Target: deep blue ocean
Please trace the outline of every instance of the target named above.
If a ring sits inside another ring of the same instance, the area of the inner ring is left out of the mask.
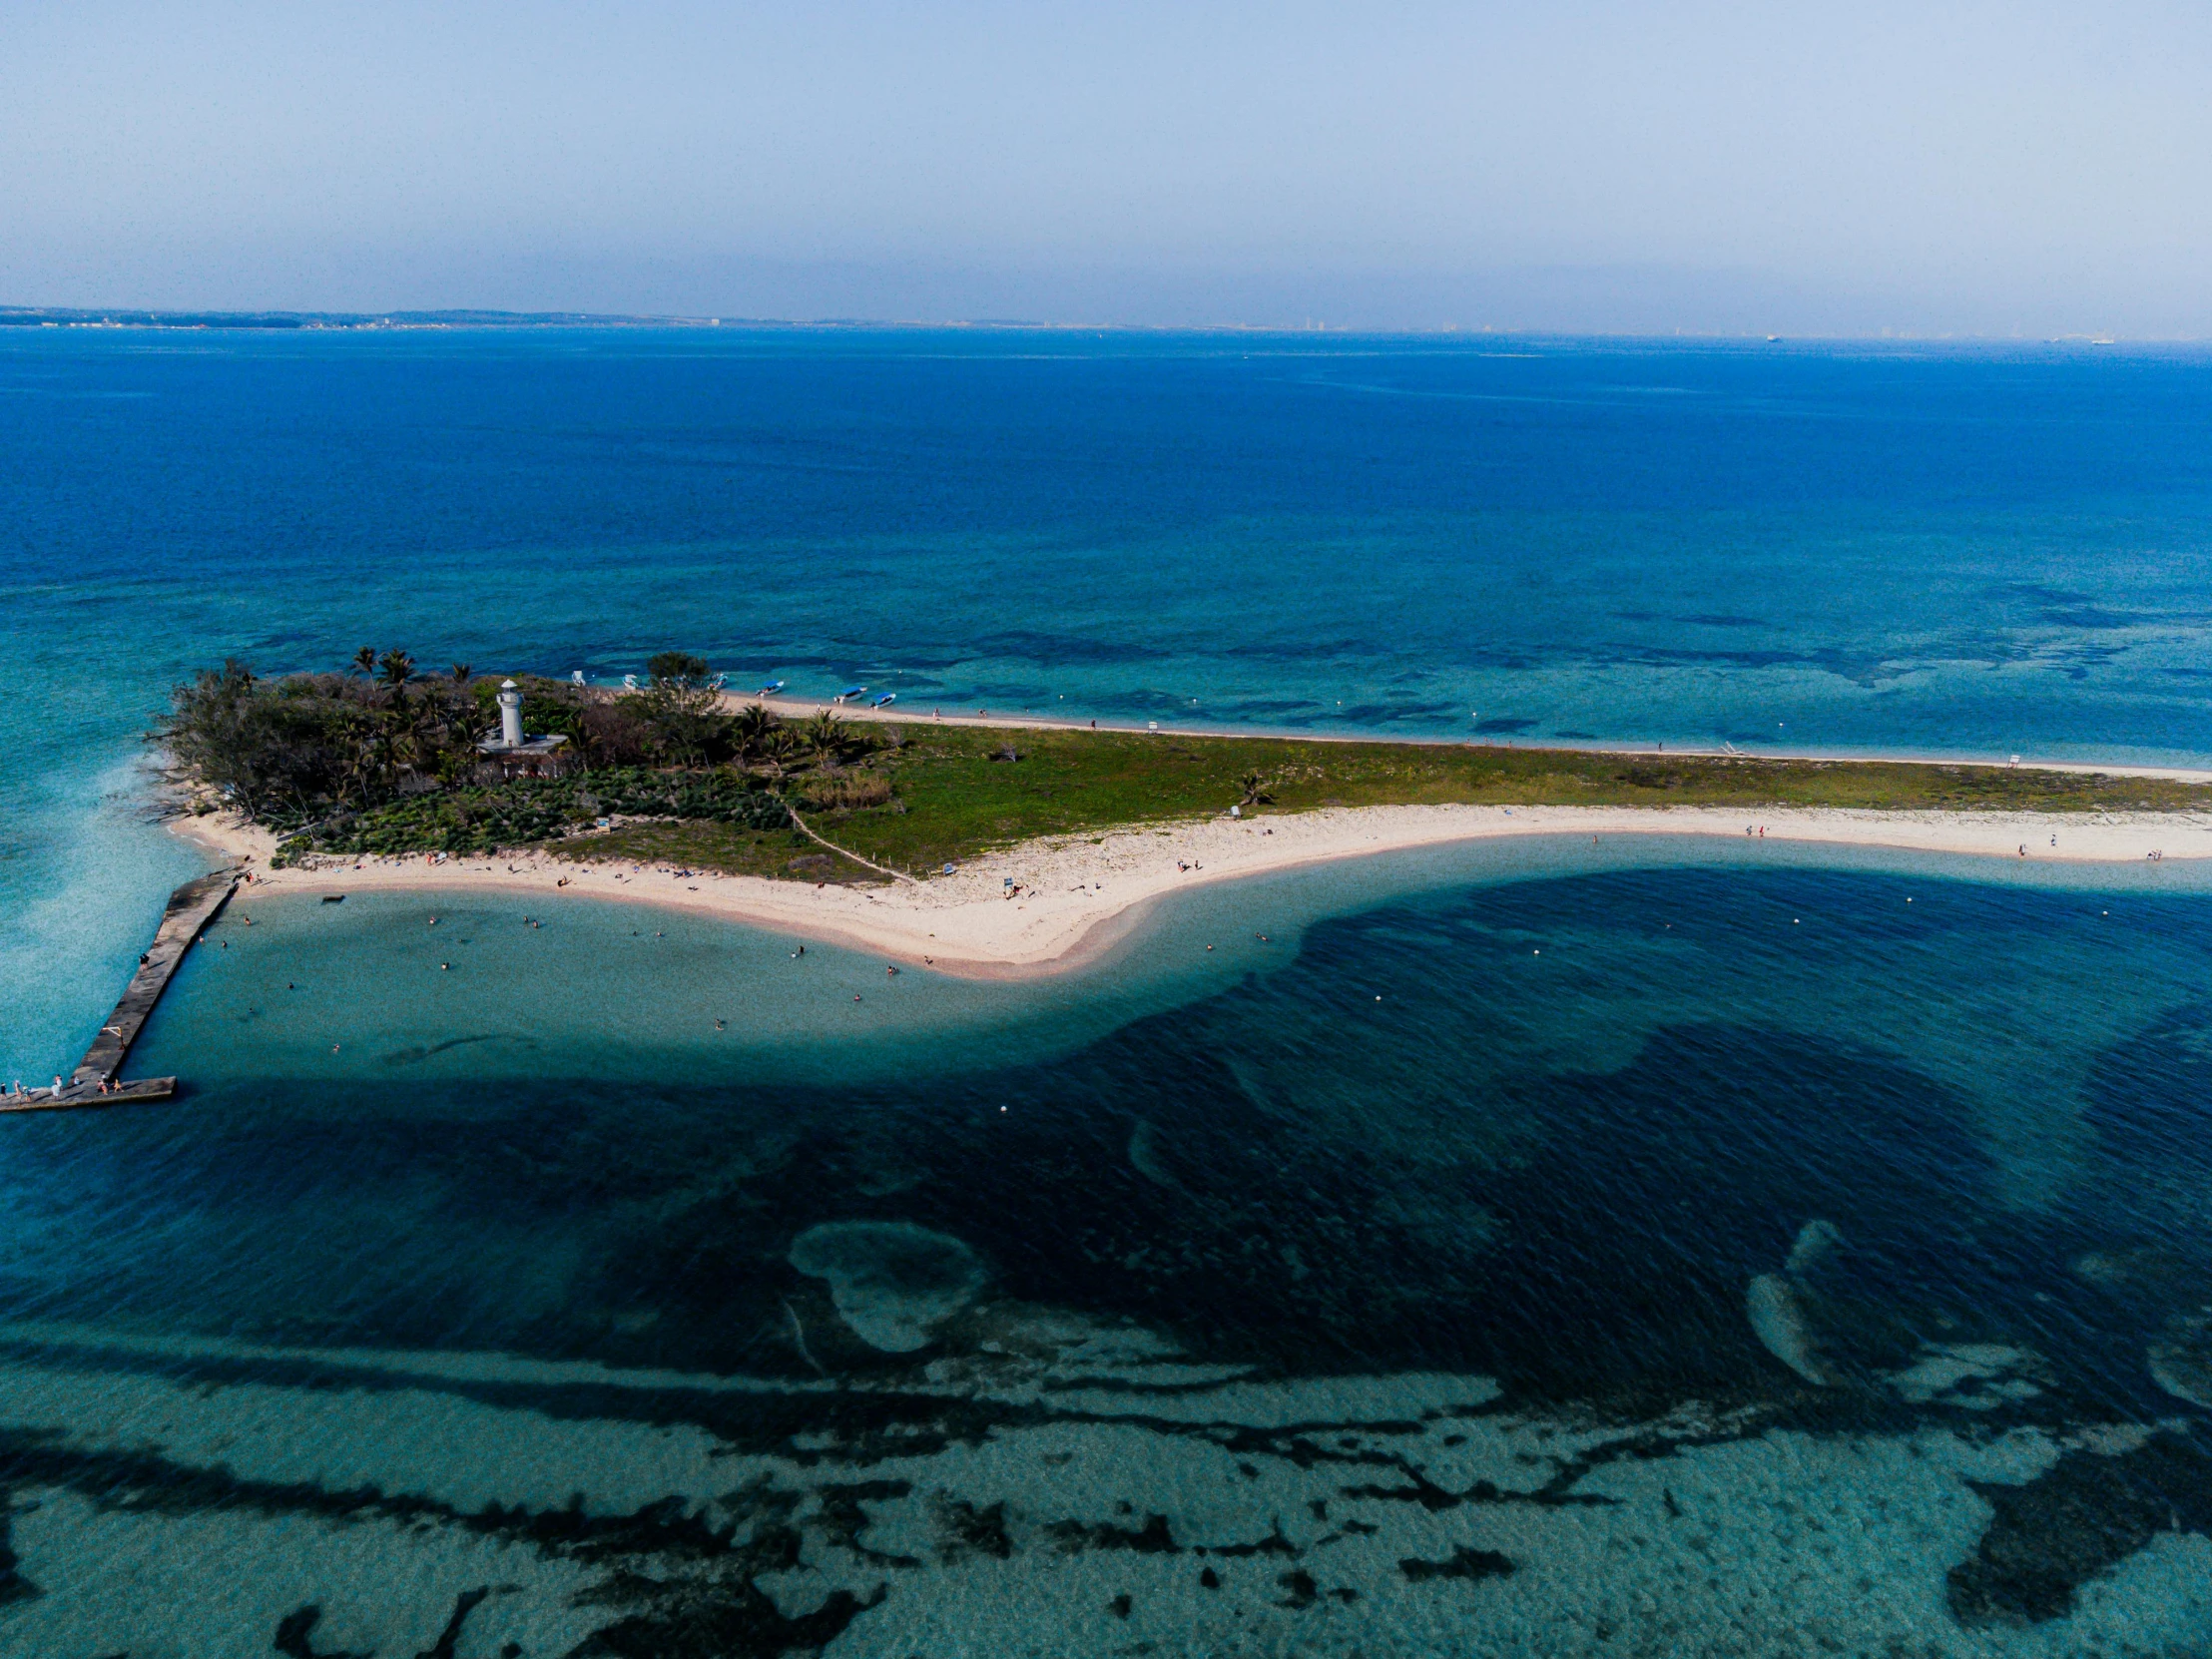
[[[1375,859],[1190,893],[1088,972],[1010,985],[952,981],[738,928],[578,902],[541,928],[503,901],[235,904],[180,975],[132,1064],[191,1084],[175,1106],[0,1123],[0,1655],[323,1655],[1676,1654],[2202,1655],[2212,1644],[2212,881],[2183,860],[2110,871],[1621,837],[1597,848],[1536,839]],[[2111,349],[743,330],[287,335],[0,330],[0,627],[15,674],[0,720],[0,1072],[38,1082],[75,1061],[193,854],[154,823],[141,739],[173,681],[231,654],[274,674],[396,644],[426,664],[618,677],[669,645],[806,694],[860,681],[915,703],[1292,730],[2212,765],[2212,356]]]

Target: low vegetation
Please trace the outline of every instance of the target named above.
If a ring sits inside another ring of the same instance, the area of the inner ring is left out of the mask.
[[[580,857],[616,857],[811,879],[881,879],[858,862],[837,857],[802,831],[797,814],[823,837],[874,863],[919,874],[1034,835],[1097,834],[1118,827],[1225,813],[1233,804],[1250,816],[1385,804],[1786,807],[2052,812],[2208,810],[2212,790],[2180,782],[2018,769],[1905,763],[1792,761],[1410,744],[842,722],[827,714],[793,724],[756,705],[732,713],[699,659],[670,652],[654,659],[648,686],[624,696],[520,676],[526,729],[568,735],[574,762],[564,777],[504,780],[487,775],[475,741],[498,725],[492,686],[461,667],[420,678],[402,653],[361,653],[352,673],[257,680],[236,662],[176,692],[172,717],[157,735],[204,807],[222,801],[287,833],[283,854],[478,851],[536,845]]]
[[[2212,810],[2212,789],[2166,781],[2016,769],[1897,763],[1775,761],[1728,757],[1633,757],[1585,751],[1052,730],[1023,731],[906,724],[900,743],[873,756],[864,774],[884,780],[899,811],[856,811],[816,828],[872,862],[920,874],[992,847],[1040,835],[1097,834],[1121,826],[1223,814],[1234,804],[1250,817],[1342,806],[1449,804],[1771,808],[2070,812]],[[624,830],[603,845],[632,857],[779,874],[794,852],[783,840],[714,824],[661,824]]]
[[[485,787],[467,787],[416,796],[362,812],[340,812],[297,832],[285,845],[295,855],[309,851],[347,854],[428,851],[477,852],[549,841],[638,820],[669,820],[754,830],[788,829],[792,821],[783,799],[758,779],[725,771],[700,774],[623,768],[553,779],[520,779]]]

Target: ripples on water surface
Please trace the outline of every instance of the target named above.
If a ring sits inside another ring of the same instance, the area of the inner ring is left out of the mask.
[[[578,902],[525,928],[522,906],[409,899],[244,908],[217,926],[160,1016],[144,1060],[198,1084],[178,1107],[8,1122],[0,1291],[9,1552],[0,1646],[11,1653],[749,1654],[1238,1653],[2200,1653],[2212,1623],[2207,1068],[2212,897],[2151,872],[2103,888],[1969,882],[1878,857],[1846,869],[1623,849],[1599,867],[1498,848],[1351,913],[1321,873],[1213,894],[1172,912],[1082,997],[1059,986],[967,987],[822,949]]]

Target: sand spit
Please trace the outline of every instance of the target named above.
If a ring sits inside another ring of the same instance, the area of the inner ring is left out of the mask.
[[[270,870],[275,836],[221,816],[176,820],[177,830],[232,859],[251,858],[256,880],[243,895],[415,889],[542,894],[550,906],[567,895],[650,903],[724,917],[969,976],[1005,977],[1066,970],[1093,957],[1133,927],[1145,906],[1181,888],[1335,859],[1486,838],[1547,835],[1695,834],[1801,843],[1878,847],[2083,864],[2212,856],[2212,816],[2168,814],[2057,815],[1779,809],[1753,817],[1728,809],[1407,806],[1331,810],[1242,821],[1225,817],[1129,828],[1098,836],[1046,837],[998,850],[918,882],[858,888],[540,854],[318,858],[309,866]]]
[[[722,709],[731,715],[758,703],[785,721],[803,721],[825,712],[843,720],[889,724],[914,733],[936,726],[978,729],[1079,730],[1191,739],[1276,739],[1308,744],[1467,746],[1469,736],[1394,732],[1325,732],[1247,724],[1213,724],[1177,719],[1168,724],[1088,719],[953,705],[923,699],[877,708],[863,699],[843,704],[794,696],[723,693]],[[2070,761],[2036,756],[1836,750],[1739,749],[1676,742],[1673,748],[1629,742],[1576,742],[1545,738],[1527,745],[1535,751],[1668,760],[1690,759],[1789,762],[1896,764],[2051,772],[2212,784],[2212,769]],[[1492,747],[1492,742],[1475,736],[1474,745]]]

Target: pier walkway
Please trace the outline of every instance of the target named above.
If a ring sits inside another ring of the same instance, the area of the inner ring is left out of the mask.
[[[243,873],[232,867],[188,881],[172,893],[153,942],[123,994],[67,1083],[60,1089],[47,1088],[0,1097],[0,1111],[47,1110],[165,1100],[175,1094],[176,1077],[117,1081],[125,1056],[192,944],[228,901]]]

